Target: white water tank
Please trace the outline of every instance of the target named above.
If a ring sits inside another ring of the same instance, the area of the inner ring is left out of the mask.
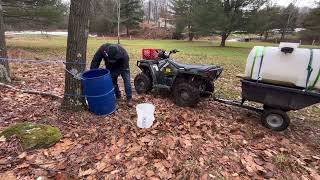
[[[298,44],[288,43],[283,43],[278,47],[267,47],[257,46],[253,48],[248,57],[247,62],[245,74],[246,78],[259,81],[282,85],[291,86],[295,86],[303,88],[316,89],[320,90],[320,49],[314,49],[298,48]]]

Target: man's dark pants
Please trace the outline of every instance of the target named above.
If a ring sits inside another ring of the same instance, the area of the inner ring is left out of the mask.
[[[118,83],[118,77],[121,75],[122,78],[124,83],[125,91],[127,99],[127,100],[131,100],[132,98],[132,90],[131,83],[130,70],[128,69],[111,69],[111,75],[113,84],[116,97],[119,98],[121,97],[121,94]]]

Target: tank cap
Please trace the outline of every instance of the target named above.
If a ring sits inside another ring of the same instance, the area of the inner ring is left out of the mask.
[[[283,47],[282,49],[281,47],[281,52],[286,53],[284,54],[291,53],[294,51],[294,48],[290,47]]]
[[[300,45],[300,43],[293,43],[285,42],[281,42],[279,46],[281,48],[279,49],[286,48],[291,48],[295,49],[299,47]]]

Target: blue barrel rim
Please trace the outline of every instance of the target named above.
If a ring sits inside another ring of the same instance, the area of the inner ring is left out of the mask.
[[[99,69],[94,69],[87,71],[83,72],[81,75],[81,79],[86,80],[90,80],[99,78],[103,77],[107,75],[110,75],[111,74],[110,70],[101,68],[97,68]],[[106,71],[107,73],[100,76],[98,76],[90,78],[84,77],[85,74],[94,72],[97,71]]]

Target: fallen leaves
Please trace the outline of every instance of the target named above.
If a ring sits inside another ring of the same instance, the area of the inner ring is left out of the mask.
[[[108,164],[104,162],[100,162],[96,163],[96,168],[98,172],[101,172],[108,167]]]
[[[125,143],[125,139],[124,138],[120,138],[118,142],[115,144],[119,147],[122,147]]]
[[[16,175],[15,177],[14,173],[15,172],[10,171],[6,172],[2,174],[0,174],[0,180],[17,180]]]
[[[0,142],[5,142],[6,140],[7,139],[3,136],[0,137]]]
[[[18,156],[19,159],[23,159],[28,155],[26,154],[28,153],[24,152]]]
[[[319,180],[320,178],[320,176],[317,172],[313,171],[312,171],[310,175],[310,177],[314,180]]]
[[[154,138],[150,135],[146,135],[148,136],[145,136],[139,139],[139,142],[144,143],[148,143]]]
[[[79,171],[78,176],[81,177],[95,174],[97,171],[98,170],[93,169],[89,168],[91,169],[83,170],[80,168]]]
[[[5,96],[1,101],[0,108],[0,118],[5,120],[0,122],[0,129],[18,121],[33,121],[56,125],[64,131],[64,139],[54,146],[48,149],[42,149],[25,153],[2,137],[0,137],[0,171],[12,172],[14,176],[29,179],[37,179],[29,172],[35,172],[40,175],[47,174],[58,179],[66,179],[70,176],[91,179],[98,179],[102,177],[109,179],[237,179],[256,179],[284,177],[302,179],[317,179],[319,172],[319,149],[310,146],[303,141],[310,136],[296,136],[295,130],[282,133],[271,132],[261,127],[257,120],[258,116],[253,113],[247,117],[248,111],[223,105],[207,100],[202,101],[197,108],[182,108],[175,106],[167,97],[152,95],[136,96],[135,102],[149,102],[157,105],[156,121],[152,129],[144,130],[135,129],[136,113],[134,108],[127,109],[123,100],[118,101],[118,113],[108,117],[98,117],[86,112],[79,112],[75,113],[59,111],[60,103],[47,98],[21,94],[4,89],[0,89]],[[48,90],[53,89],[63,95],[63,87],[58,85],[63,82],[59,78],[50,85],[46,82],[39,82],[24,70],[19,68],[22,74],[27,74],[32,80],[15,84],[16,86],[25,87],[31,83],[34,88],[39,90],[43,89]],[[320,135],[315,126],[312,130],[315,136]],[[123,120],[123,114],[130,117],[130,121]],[[63,76],[62,71],[51,69]],[[281,169],[278,165],[284,165],[286,172]],[[6,152],[3,147],[11,150]],[[57,77],[52,72],[52,78]],[[285,153],[285,159],[280,155]],[[287,157],[289,161],[285,161]]]
[[[170,149],[175,149],[178,141],[177,139],[179,138],[172,136],[166,136],[164,137],[163,137],[161,142],[162,142],[163,145]]]
[[[127,156],[128,156],[135,153],[140,151],[142,148],[143,147],[139,145],[135,143],[136,144],[132,144],[131,147],[130,146],[127,150],[128,154]]]
[[[258,165],[256,162],[256,161],[252,155],[247,154],[243,154],[245,155],[242,155],[241,162],[244,167],[245,167],[248,172],[249,175],[251,176],[260,174],[261,176],[261,174],[266,172],[264,168],[262,167],[263,163],[260,163],[261,165]]]
[[[190,136],[185,136],[181,138],[180,137],[179,141],[181,145],[185,148],[189,148],[192,147],[192,141]]]
[[[71,148],[75,145],[74,144],[71,139],[62,139],[60,143],[58,143],[52,147],[47,150],[49,151],[44,151],[44,154],[47,155],[49,154],[53,156],[56,156],[62,153],[66,152]]]
[[[312,156],[312,158],[317,159],[315,160],[320,160],[320,156]]]
[[[171,179],[172,177],[172,173],[170,173],[168,169],[164,166],[164,164],[160,161],[161,162],[157,162],[153,165],[156,169],[158,173],[157,173],[160,177],[162,179]]]

